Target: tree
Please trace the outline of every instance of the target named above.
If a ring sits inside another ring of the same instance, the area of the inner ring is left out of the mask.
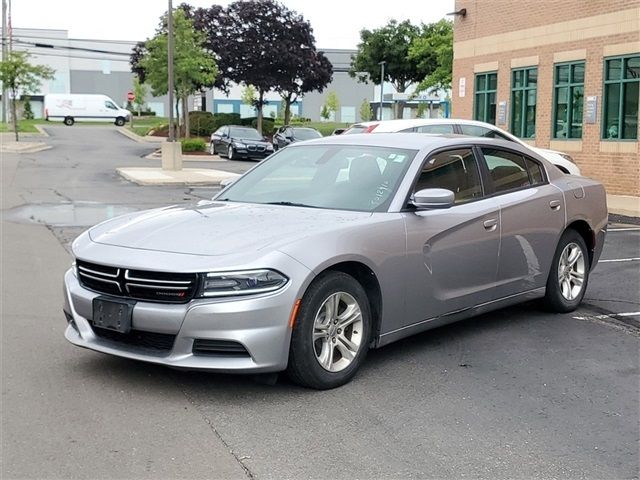
[[[25,96],[23,100],[23,118],[27,120],[31,120],[34,119],[34,115],[30,100],[32,99],[28,96]]]
[[[203,87],[212,87],[218,72],[216,63],[209,53],[204,49],[205,36],[202,32],[196,31],[191,20],[186,17],[185,11],[179,8],[173,12],[174,20],[174,86],[176,97],[176,115],[178,116],[178,103],[182,103],[183,123],[186,137],[189,137],[188,110],[187,97]],[[165,27],[166,22],[164,18],[155,37],[146,41],[144,47],[146,51],[138,64],[144,71],[145,82],[150,84],[153,95],[157,96],[166,94],[168,90],[167,33]]]
[[[429,89],[442,90],[451,89],[453,54],[453,31],[452,22],[443,19],[435,23],[423,25],[421,35],[414,39],[409,48],[409,59],[416,64],[423,78],[416,89],[416,93]]]
[[[26,52],[12,51],[7,54],[7,58],[0,63],[0,81],[10,93],[12,115],[15,137],[16,141],[19,141],[18,130],[17,108],[16,103],[20,94],[28,94],[35,93],[40,86],[42,80],[52,79],[55,71],[49,67],[41,65],[33,65],[29,63],[30,54]]]
[[[146,85],[140,81],[138,76],[136,75],[133,80],[133,91],[135,98],[133,103],[136,107],[137,112],[140,117],[141,110],[144,108],[148,91]]]
[[[328,108],[326,104],[324,104],[321,109],[320,115],[325,121],[328,120],[329,120],[331,113]]]
[[[273,90],[277,91],[285,103],[285,121],[290,122],[290,106],[299,97],[310,91],[323,89],[331,81],[332,69],[330,63],[322,53],[316,51],[312,29],[302,16],[274,0],[247,0],[233,2],[226,9],[215,4],[209,8],[188,9],[193,17],[195,26],[206,33],[206,47],[217,60],[221,74],[215,85],[228,93],[230,83],[252,84],[256,89],[257,129],[262,130],[263,107],[266,93]]]
[[[373,114],[369,100],[365,99],[363,99],[363,101],[360,106],[360,115],[361,121],[367,121],[371,120]]]
[[[326,108],[327,116],[328,119],[333,112],[334,118],[335,120],[335,115],[339,109],[340,105],[339,99],[337,93],[334,91],[330,91],[327,96],[325,100],[324,107],[322,108]]]
[[[257,93],[255,87],[249,84],[244,87],[241,93],[241,100],[243,104],[254,107],[257,101]]]
[[[386,61],[384,81],[392,84],[397,92],[404,93],[409,85],[421,81],[424,77],[420,72],[415,61],[409,61],[409,47],[420,32],[420,27],[411,24],[408,20],[400,23],[392,19],[386,26],[372,31],[363,28],[360,33],[361,41],[358,46],[356,55],[352,57],[350,75],[362,82],[371,81],[376,85],[380,84],[381,67],[379,62]],[[402,112],[404,104],[398,101],[397,112]],[[396,113],[396,117],[401,117],[401,113]]]

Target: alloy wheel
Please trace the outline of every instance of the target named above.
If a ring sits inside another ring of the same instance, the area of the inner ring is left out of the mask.
[[[322,303],[315,317],[312,336],[314,353],[319,364],[327,371],[336,372],[343,370],[350,365],[360,350],[363,339],[363,323],[361,307],[353,296],[345,292],[338,292],[331,295]]]
[[[562,296],[567,300],[572,301],[580,295],[584,284],[586,264],[582,250],[578,244],[571,242],[564,248],[560,257],[558,268],[558,280]]]

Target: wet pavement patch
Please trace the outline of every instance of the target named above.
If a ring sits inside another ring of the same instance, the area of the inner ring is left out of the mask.
[[[89,227],[108,219],[124,214],[139,210],[138,209],[125,206],[88,202],[75,202],[73,203],[52,203],[30,204],[23,205],[4,211],[2,216],[7,220],[16,223],[38,224],[57,227]]]

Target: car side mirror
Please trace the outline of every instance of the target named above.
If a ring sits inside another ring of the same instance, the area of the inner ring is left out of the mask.
[[[455,199],[455,195],[451,190],[438,188],[429,188],[420,190],[413,195],[409,203],[420,210],[425,209],[444,209],[449,208],[454,205]]]
[[[285,139],[289,141],[293,141],[294,140],[293,136],[289,136],[291,135],[285,137]]]

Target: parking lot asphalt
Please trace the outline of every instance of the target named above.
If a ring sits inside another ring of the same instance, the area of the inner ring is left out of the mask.
[[[2,171],[2,478],[550,478],[633,478],[639,475],[639,442],[640,229],[634,225],[611,224],[601,262],[593,272],[583,305],[575,312],[563,315],[549,314],[530,303],[495,312],[409,338],[371,353],[354,382],[336,390],[321,392],[302,389],[281,378],[274,386],[250,377],[175,371],[98,354],[69,345],[62,336],[65,324],[61,309],[61,278],[70,261],[67,245],[86,227],[119,212],[211,198],[217,187],[141,187],[125,181],[114,172],[116,167],[156,166],[160,160],[143,159],[154,147],[130,141],[109,127],[48,127],[50,150],[34,154],[2,155]],[[218,162],[215,168],[240,173],[254,164],[250,162]]]

